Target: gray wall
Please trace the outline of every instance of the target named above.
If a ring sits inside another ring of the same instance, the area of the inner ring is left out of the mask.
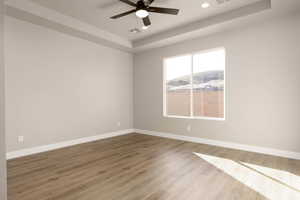
[[[3,0],[0,0],[0,198],[1,200],[5,200],[6,198],[6,166],[5,145],[4,126],[4,66],[3,37],[3,15],[4,17],[3,8]]]
[[[6,138],[8,152],[12,151],[70,140],[125,129],[133,128],[132,116],[133,88],[132,84],[133,80],[133,58],[131,54],[96,44],[42,27],[6,16],[5,23],[5,30],[6,34],[5,41],[6,91]],[[18,143],[18,136],[24,136],[24,143]],[[122,126],[117,126],[120,121]]]
[[[300,15],[292,15],[266,21],[226,32],[220,33],[206,37],[184,42],[166,47],[152,50],[135,55],[134,60],[134,127],[140,129],[172,133],[197,137],[279,149],[300,152],[300,88],[300,44],[300,28],[299,24]],[[195,120],[167,118],[163,117],[162,61],[164,57],[174,56],[186,53],[208,49],[218,47],[225,47],[227,52],[226,74],[227,78],[226,105],[226,121]],[[193,129],[189,133],[186,128],[190,124]]]

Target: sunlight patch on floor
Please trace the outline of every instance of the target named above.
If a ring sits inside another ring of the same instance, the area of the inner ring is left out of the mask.
[[[194,153],[194,154],[213,165],[224,172],[267,198],[271,200],[300,200],[300,177],[285,171],[278,170],[261,166],[236,161],[213,156],[206,155],[198,153]]]
[[[257,171],[258,172],[270,177],[271,178],[275,179],[275,180],[287,185],[287,186],[299,191],[300,193],[300,176],[298,176],[289,172],[281,170],[275,169],[257,165],[246,163],[242,163],[246,166]]]

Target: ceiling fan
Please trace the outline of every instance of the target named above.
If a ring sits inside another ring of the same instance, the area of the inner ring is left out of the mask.
[[[151,12],[165,14],[177,15],[179,13],[179,9],[167,8],[158,7],[154,7],[150,6],[154,1],[155,0],[140,0],[136,3],[133,2],[129,0],[118,0],[129,5],[133,7],[135,7],[135,9],[116,15],[111,17],[111,19],[117,19],[130,14],[135,13],[137,17],[141,18],[142,19],[145,26],[147,27],[151,25],[151,22],[149,17],[149,13]]]

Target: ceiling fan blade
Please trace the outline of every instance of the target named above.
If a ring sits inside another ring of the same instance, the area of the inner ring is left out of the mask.
[[[128,0],[118,0],[120,1],[127,4],[132,6],[135,7],[136,7],[136,4],[135,3]]]
[[[136,12],[136,9],[132,10],[116,15],[111,17],[111,19],[116,19],[130,14]]]
[[[143,1],[147,4],[145,5],[149,5],[148,6],[154,2],[154,0],[145,0]]]
[[[179,9],[168,8],[154,7],[149,7],[148,11],[158,13],[166,14],[177,15],[179,13]]]
[[[145,26],[150,26],[151,24],[151,22],[149,16],[148,16],[144,18],[143,17],[143,22]]]

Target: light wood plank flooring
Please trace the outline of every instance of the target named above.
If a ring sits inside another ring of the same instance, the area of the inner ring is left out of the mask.
[[[253,200],[272,199],[293,200],[299,193],[300,161],[264,155],[223,148],[138,134],[131,134],[121,136],[34,155],[8,161],[8,200]]]

